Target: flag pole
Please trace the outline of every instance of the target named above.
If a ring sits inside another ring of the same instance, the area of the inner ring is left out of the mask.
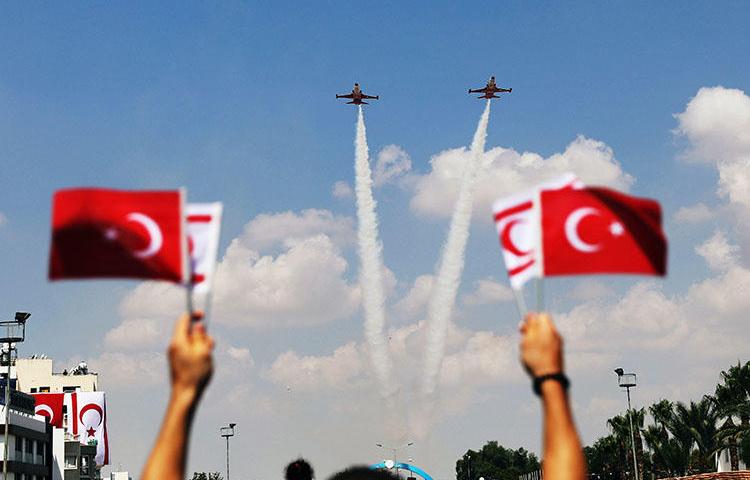
[[[527,308],[523,294],[522,289],[511,288],[514,294],[517,307],[522,321],[524,320],[527,314]]]
[[[545,307],[544,300],[544,282],[543,277],[539,277],[536,281],[536,292],[537,296],[536,300],[537,306],[536,304],[537,313],[543,312]]]
[[[183,267],[185,274],[183,278],[186,291],[186,304],[187,312],[192,322],[194,309],[193,302],[193,278],[192,261],[189,250],[189,245],[187,229],[187,220],[186,201],[187,191],[185,187],[179,188],[180,196],[181,224],[182,234]]]

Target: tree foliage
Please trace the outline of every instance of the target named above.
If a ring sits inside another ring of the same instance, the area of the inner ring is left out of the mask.
[[[715,471],[715,453],[729,448],[732,468],[737,469],[739,460],[750,466],[750,362],[743,365],[739,363],[720,373],[720,381],[713,395],[707,395],[699,400],[685,403],[662,400],[653,404],[646,409],[632,410],[636,451],[641,478],[652,476],[659,478]],[[584,449],[592,478],[623,480],[632,476],[632,452],[628,411],[606,421],[611,433]],[[646,410],[650,414],[651,422],[645,422]]]
[[[516,450],[504,448],[495,441],[489,441],[478,451],[468,450],[456,463],[456,480],[478,480],[481,476],[488,480],[516,480],[519,475],[540,469],[539,460],[534,454],[520,447]]]

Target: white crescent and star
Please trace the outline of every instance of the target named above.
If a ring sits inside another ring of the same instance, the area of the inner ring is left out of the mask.
[[[160,250],[163,244],[163,236],[158,224],[150,217],[139,212],[133,212],[126,215],[126,220],[139,224],[146,229],[149,239],[148,245],[142,249],[131,252],[135,257],[144,259],[149,258],[157,254]],[[104,235],[107,240],[116,241],[120,234],[116,227],[111,227],[105,230]]]
[[[49,417],[49,421],[51,424],[54,420],[54,414],[52,409],[49,405],[43,404],[38,404],[35,408],[35,414],[39,415],[43,415]]]
[[[126,219],[133,222],[141,224],[147,231],[150,238],[149,245],[140,250],[132,251],[133,255],[139,258],[148,258],[154,256],[161,249],[163,241],[163,237],[160,229],[157,223],[151,218],[141,213],[134,212],[127,215]]]
[[[589,216],[601,216],[601,212],[598,209],[590,207],[583,207],[575,210],[567,217],[564,227],[567,240],[574,249],[586,253],[592,253],[600,250],[602,247],[601,243],[594,244],[583,241],[578,232],[578,226],[583,219]],[[625,229],[621,223],[617,221],[613,221],[609,226],[609,231],[613,236],[618,237],[625,233]]]

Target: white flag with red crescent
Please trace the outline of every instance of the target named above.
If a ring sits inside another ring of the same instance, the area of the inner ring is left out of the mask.
[[[530,279],[543,276],[543,251],[541,243],[541,233],[540,224],[541,220],[540,195],[541,191],[571,188],[577,189],[583,187],[582,183],[574,174],[568,173],[559,178],[523,192],[497,200],[493,205],[493,214],[496,227],[498,233],[504,261],[512,288],[517,290],[521,289],[524,283]]]
[[[109,465],[109,455],[106,406],[105,392],[78,392],[65,393],[64,402],[68,418],[66,426],[66,432],[77,436],[81,444],[88,445],[91,441],[96,441],[97,447],[97,453],[95,458],[97,465]]]
[[[186,205],[188,242],[192,271],[192,277],[194,292],[200,294],[207,294],[211,288],[218,252],[223,204],[218,202],[213,203],[204,203],[190,204]]]

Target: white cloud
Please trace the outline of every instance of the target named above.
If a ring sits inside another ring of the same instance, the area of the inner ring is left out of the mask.
[[[461,349],[445,356],[440,375],[440,383],[444,386],[484,385],[520,379],[522,375],[520,366],[517,359],[517,342],[509,336],[501,336],[487,331],[479,331],[468,334],[464,344]]]
[[[724,271],[737,264],[739,260],[740,248],[729,243],[723,231],[718,230],[707,241],[695,248],[696,252],[705,259],[709,267],[714,270]]]
[[[354,313],[359,306],[360,292],[357,284],[352,284],[343,277],[348,269],[348,263],[341,255],[333,241],[328,236],[320,235],[314,237],[286,242],[287,250],[275,257],[262,255],[257,251],[247,247],[241,238],[233,240],[217,270],[214,297],[215,321],[230,325],[257,327],[282,327],[314,325],[348,317]]]
[[[475,197],[475,209],[482,218],[490,219],[490,204],[498,198],[555,178],[566,172],[576,173],[584,183],[592,185],[604,185],[626,190],[633,184],[634,178],[622,170],[621,166],[614,156],[612,149],[600,141],[578,136],[563,152],[554,154],[547,158],[531,152],[519,153],[515,150],[496,147],[485,152],[482,161],[483,168]],[[443,217],[451,216],[465,165],[470,159],[470,154],[464,147],[441,152],[431,159],[431,172],[416,179],[414,195],[410,204],[412,210],[419,215]]]
[[[338,181],[333,184],[332,190],[332,194],[335,198],[340,199],[353,198],[353,190],[349,183],[342,181]]]
[[[685,136],[691,144],[686,154],[689,158],[716,165],[719,175],[718,194],[731,202],[750,207],[750,97],[740,90],[718,86],[710,88],[705,87],[700,89],[694,98],[688,103],[684,112],[675,115],[678,121],[677,134]]]
[[[353,218],[335,215],[328,210],[308,209],[298,213],[290,211],[272,214],[260,214],[246,225],[243,233],[236,241],[246,247],[261,251],[276,246],[285,244],[294,239],[301,239],[324,233],[338,246],[352,245],[355,241],[354,224]]]
[[[127,318],[119,325],[106,333],[104,340],[105,346],[110,349],[119,350],[137,350],[152,347],[164,341],[166,329],[163,323],[153,318],[140,318]]]
[[[101,382],[100,388],[106,391],[131,391],[135,388],[137,390],[164,384],[167,379],[167,368],[166,359],[164,353],[150,352],[131,353],[117,352],[106,352],[101,355],[88,361],[90,368],[100,374]]]
[[[250,353],[250,349],[231,346],[227,349],[227,353],[230,358],[235,361],[251,367],[254,366],[254,361]]]
[[[394,308],[396,313],[407,318],[413,318],[423,313],[426,307],[431,292],[434,279],[433,275],[422,275],[417,277],[412,286],[405,296],[397,302]]]
[[[490,278],[478,280],[474,282],[474,292],[462,295],[462,303],[468,306],[474,306],[494,304],[500,303],[512,300],[514,295],[510,287],[497,282]]]
[[[387,183],[391,183],[411,171],[412,166],[411,159],[407,152],[397,145],[387,145],[380,150],[376,160],[373,172],[373,182],[375,187],[380,187]]]
[[[331,388],[350,388],[352,380],[361,375],[364,367],[364,361],[361,353],[353,341],[338,348],[330,356],[307,356],[301,357],[291,350],[282,354],[275,360],[266,373],[270,380],[278,385],[287,386],[293,390],[308,391],[319,391]]]
[[[714,214],[704,203],[699,203],[688,207],[681,207],[674,216],[674,220],[678,223],[689,224],[695,224],[704,222],[713,218]]]
[[[570,298],[581,301],[586,301],[598,299],[604,299],[615,294],[614,290],[601,281],[593,279],[585,279],[580,281],[579,281],[569,294]]]
[[[693,159],[710,163],[729,161],[746,156],[750,151],[750,98],[742,90],[717,87],[702,87],[689,102],[683,112],[675,115],[679,124],[676,132],[687,137],[691,144],[691,149],[686,153]]]

